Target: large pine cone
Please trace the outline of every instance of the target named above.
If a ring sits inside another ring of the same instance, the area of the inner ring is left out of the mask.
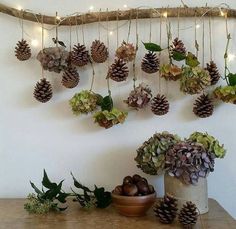
[[[77,86],[79,82],[79,74],[76,68],[77,67],[71,66],[69,66],[64,72],[62,76],[62,85],[66,87],[67,88],[73,88]]]
[[[94,62],[99,63],[103,63],[107,60],[108,56],[108,50],[104,43],[98,40],[94,40],[96,41],[93,41],[91,48],[91,56]]]
[[[86,48],[84,45],[80,45],[78,42],[78,44],[74,46],[72,51],[71,54],[71,60],[72,64],[73,64],[80,67],[87,65],[89,62],[90,61],[88,49],[87,51]]]
[[[156,115],[160,115],[159,116],[167,114],[169,110],[169,103],[165,95],[162,95],[158,94],[157,96],[153,98],[151,104],[151,108],[152,112]]]
[[[214,106],[212,100],[209,96],[210,95],[203,94],[202,95],[198,97],[194,104],[193,111],[195,115],[201,118],[205,118],[211,116],[213,113]]]
[[[213,85],[217,84],[221,76],[220,75],[217,67],[214,61],[210,61],[210,63],[207,63],[207,65],[206,70],[208,71],[211,78],[211,85]]]
[[[141,64],[141,69],[145,72],[149,74],[151,74],[157,72],[159,70],[159,66],[160,62],[156,54],[157,53],[151,52],[149,51],[144,57]]]
[[[154,206],[154,210],[155,214],[159,219],[161,223],[167,224],[171,224],[175,219],[177,215],[178,208],[177,207],[177,199],[169,195],[165,195],[163,200],[162,200]]]
[[[16,56],[18,60],[23,61],[28,60],[31,56],[31,49],[29,45],[26,40],[23,39],[17,43],[15,49],[15,56]]]
[[[125,62],[121,59],[115,59],[115,61],[109,68],[107,77],[111,78],[113,80],[118,82],[125,81],[127,79],[129,72],[128,68]]]
[[[198,215],[197,208],[195,204],[189,201],[190,202],[186,202],[186,203],[181,210],[179,214],[179,221],[182,225],[184,228],[188,229],[192,229],[196,223],[197,221]]]
[[[45,103],[49,101],[52,97],[53,93],[52,92],[52,88],[50,82],[45,79],[47,78],[43,78],[38,82],[37,83],[34,90],[34,95],[35,99],[39,101],[40,102]]]
[[[173,41],[172,43],[171,50],[172,54],[174,52],[182,53],[181,54],[185,55],[186,53],[186,49],[184,44],[177,36]]]

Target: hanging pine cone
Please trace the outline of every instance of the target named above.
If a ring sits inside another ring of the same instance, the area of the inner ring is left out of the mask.
[[[177,199],[169,195],[165,195],[163,200],[162,200],[154,206],[154,210],[155,214],[159,219],[161,223],[168,224],[172,223],[175,219],[177,215],[178,208],[177,207]]]
[[[144,57],[141,64],[141,69],[145,72],[149,74],[151,74],[157,72],[159,70],[159,66],[160,62],[156,54],[157,53],[151,52],[149,51]]]
[[[77,67],[71,66],[69,66],[64,72],[62,76],[62,85],[66,87],[67,88],[73,88],[77,86],[79,82],[79,74],[76,68]]]
[[[128,68],[125,62],[121,59],[115,59],[115,61],[109,68],[107,77],[108,77],[117,82],[125,81],[127,79],[129,72]]]
[[[190,202],[186,202],[186,203],[181,210],[179,214],[179,221],[182,225],[184,228],[188,229],[192,229],[196,223],[197,221],[198,215],[197,208],[195,204],[189,201]]]
[[[172,54],[173,52],[177,52],[184,55],[186,54],[186,49],[184,43],[177,37],[173,40],[172,44],[171,49]]]
[[[208,71],[211,78],[211,85],[213,85],[217,84],[218,80],[219,82],[220,76],[220,75],[217,67],[214,61],[210,61],[210,63],[207,63],[207,65],[206,70]]]
[[[31,56],[31,49],[29,45],[26,40],[23,39],[17,43],[15,49],[15,56],[16,56],[18,60],[23,61],[28,60]]]
[[[38,82],[37,83],[34,90],[34,95],[35,99],[39,101],[40,102],[45,103],[49,101],[52,97],[53,93],[52,92],[52,88],[50,82],[45,79],[47,78],[43,78]]]
[[[169,103],[165,95],[156,94],[158,95],[152,99],[151,104],[151,108],[152,112],[156,115],[160,115],[159,116],[167,114],[169,111]]]
[[[71,53],[71,60],[72,64],[73,64],[80,67],[87,65],[90,59],[89,58],[89,53],[85,46],[78,43],[78,44],[73,47],[73,51]]]
[[[91,56],[94,62],[99,63],[103,63],[107,60],[108,56],[108,50],[104,43],[98,40],[94,40],[96,41],[93,41],[91,48]]]
[[[194,104],[193,111],[195,115],[201,118],[205,118],[211,116],[213,113],[214,106],[212,100],[209,96],[210,95],[203,94],[197,98]]]

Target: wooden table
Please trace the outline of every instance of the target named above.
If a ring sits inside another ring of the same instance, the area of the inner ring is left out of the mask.
[[[159,222],[151,210],[148,212],[147,216],[136,218],[131,217],[131,218],[118,215],[112,206],[106,209],[82,210],[77,203],[69,202],[69,208],[65,212],[59,213],[52,213],[45,215],[40,215],[28,214],[23,208],[26,199],[0,199],[0,229],[73,229],[148,229],[157,229],[182,228],[177,223],[170,225],[164,225],[159,223]],[[204,227],[202,227],[199,219],[196,228],[223,229],[236,229],[236,221],[214,200],[210,198],[209,203],[210,210],[208,214],[201,216]]]

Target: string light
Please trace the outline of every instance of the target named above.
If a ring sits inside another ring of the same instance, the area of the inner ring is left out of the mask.
[[[128,7],[127,4],[124,4],[123,7],[126,8]]]
[[[111,31],[110,30],[109,35],[113,35],[113,31]]]
[[[93,11],[94,10],[94,6],[92,4],[89,8],[90,11]]]
[[[61,17],[60,16],[56,16],[57,21],[58,20],[61,20]]]
[[[17,9],[21,11],[22,10],[23,10],[22,6],[19,5],[18,7],[17,5]]]
[[[224,12],[220,7],[219,11],[220,9],[220,16],[224,17],[228,14],[225,12]]]
[[[168,13],[166,12],[164,12],[163,15],[163,17],[167,18],[168,17]]]
[[[197,24],[196,27],[198,29],[201,27],[200,24]]]
[[[233,54],[228,54],[228,61],[231,62],[235,59],[236,56]]]
[[[35,47],[37,47],[39,45],[39,41],[35,39],[31,40],[31,45]]]

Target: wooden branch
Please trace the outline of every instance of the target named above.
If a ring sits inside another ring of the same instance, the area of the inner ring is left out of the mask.
[[[167,12],[169,17],[178,17],[178,12],[180,17],[193,17],[195,16],[199,17],[205,14],[207,16],[217,17],[221,16],[218,8],[200,7],[186,8],[188,7],[182,7],[178,8],[156,8],[152,10],[150,9],[138,9],[138,15],[139,19],[143,19],[152,17],[153,18],[159,18],[162,13]],[[98,22],[100,13],[100,21],[106,21],[108,16],[109,21],[115,21],[117,18],[117,11],[110,11],[108,12],[95,12],[85,13],[84,15],[72,16],[70,18],[66,17],[61,17],[61,21],[60,25],[66,26],[70,25],[83,24],[81,23],[87,24],[91,23]],[[23,17],[24,20],[35,22],[41,21],[42,14],[35,14],[31,12],[27,11],[22,12],[22,11],[5,5],[0,3],[0,12],[12,16],[19,18]],[[137,14],[137,9],[129,9],[131,10],[119,11],[119,20],[129,20],[130,18],[135,19]],[[48,24],[55,25],[55,16],[51,16],[43,15],[43,23]],[[228,9],[220,8],[227,13],[228,17],[236,18],[236,9]]]

